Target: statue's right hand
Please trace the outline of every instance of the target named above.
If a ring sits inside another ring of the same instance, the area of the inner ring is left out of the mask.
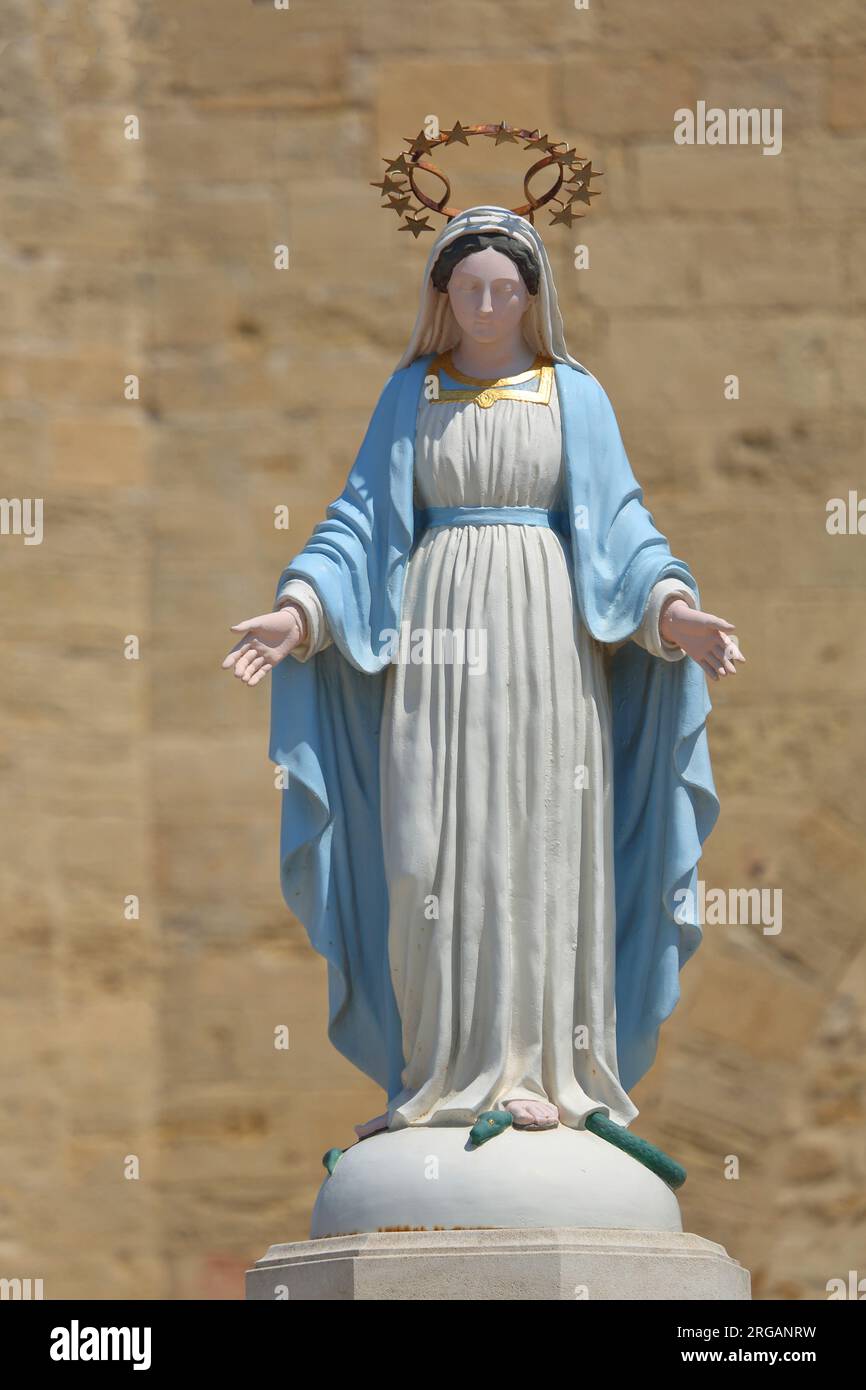
[[[297,606],[288,604],[279,610],[243,621],[232,626],[231,630],[242,635],[222,663],[223,669],[232,669],[235,676],[251,686],[255,685],[306,638],[305,622]]]

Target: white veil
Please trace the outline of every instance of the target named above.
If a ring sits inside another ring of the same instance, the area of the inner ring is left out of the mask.
[[[586,368],[569,354],[565,341],[563,323],[551,267],[540,234],[527,219],[501,207],[483,205],[464,210],[444,225],[432,245],[422,280],[419,312],[408,344],[397,366],[397,371],[429,352],[443,352],[458,342],[460,331],[451,309],[448,296],[436,290],[431,281],[431,273],[440,252],[456,238],[470,232],[496,231],[512,237],[533,253],[540,271],[538,292],[523,319],[523,335],[529,347],[558,361],[566,362],[591,375]]]

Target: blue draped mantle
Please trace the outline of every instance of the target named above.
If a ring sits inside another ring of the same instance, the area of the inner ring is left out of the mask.
[[[340,1052],[394,1096],[401,1088],[401,1028],[388,965],[388,900],[380,823],[380,732],[388,651],[381,634],[400,627],[403,584],[415,533],[413,478],[416,411],[432,353],[393,373],[381,393],[345,488],[278,582],[301,577],[315,588],[327,617],[334,644],[304,663],[288,658],[272,672],[270,758],[288,770],[282,801],[280,858],[283,895],[329,966],[329,1037]],[[670,663],[625,640],[640,626],[652,586],[662,578],[674,577],[698,595],[695,579],[654,526],[628,461],[611,404],[596,379],[568,363],[555,364],[561,416],[574,591],[579,613],[592,635],[604,644],[621,642],[610,662],[614,781],[617,1048],[620,1080],[629,1091],[654,1062],[659,1030],[679,999],[679,971],[702,939],[698,922],[674,920],[684,912],[676,891],[690,888],[694,904],[698,858],[718,812],[705,731],[710,706],[704,673],[690,658]]]

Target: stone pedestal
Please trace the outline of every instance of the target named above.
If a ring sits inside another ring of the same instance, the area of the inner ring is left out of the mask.
[[[247,1275],[248,1299],[417,1300],[749,1299],[749,1275],[716,1244],[684,1231],[674,1191],[644,1166],[592,1132],[561,1127],[537,1134],[508,1130],[475,1149],[469,1145],[467,1128],[414,1127],[373,1136],[347,1150],[322,1184],[313,1212],[310,1241],[274,1245]]]
[[[329,1238],[273,1246],[247,1275],[248,1300],[458,1300],[481,1301],[512,1300],[584,1301],[613,1300],[749,1300],[749,1273],[729,1257],[722,1247],[692,1234],[615,1229],[523,1229],[387,1232]]]

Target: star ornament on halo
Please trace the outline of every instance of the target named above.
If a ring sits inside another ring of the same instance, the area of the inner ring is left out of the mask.
[[[423,130],[417,137],[404,137],[404,142],[410,146],[409,153],[412,157],[427,153],[438,145],[440,141],[436,139],[432,140],[425,136]]]
[[[406,162],[405,155],[402,151],[399,156],[392,160],[385,160],[387,174],[395,172],[406,176],[409,172],[409,167]]]
[[[384,197],[405,192],[404,181],[392,179],[387,173],[383,180],[371,185],[381,188],[382,192],[381,196]]]
[[[459,143],[469,146],[469,139],[467,133],[458,120],[448,134],[445,142],[446,146],[455,143]]]
[[[593,170],[591,160],[586,160],[586,162],[576,171],[568,182],[583,186],[588,186],[590,179],[602,177],[602,173]]]
[[[576,163],[580,163],[585,157],[577,155],[576,150],[574,147],[561,151],[555,148],[551,150],[560,165],[564,167],[573,168]]]
[[[574,213],[570,202],[564,205],[551,214],[550,225],[554,225],[560,223],[570,227],[574,221],[583,218],[586,214],[578,213]]]
[[[502,143],[518,143],[518,137],[511,126],[504,122],[500,122],[497,130],[495,134],[495,144],[498,145]]]
[[[411,231],[413,238],[417,240],[418,236],[425,231],[434,231],[433,225],[429,223],[426,217],[417,217],[411,213],[407,213],[405,222],[398,230]]]
[[[403,193],[400,196],[394,195],[389,196],[388,202],[385,206],[397,212],[398,216],[402,216],[411,205],[411,197],[407,194]],[[413,211],[420,211],[420,209],[416,209]]]

